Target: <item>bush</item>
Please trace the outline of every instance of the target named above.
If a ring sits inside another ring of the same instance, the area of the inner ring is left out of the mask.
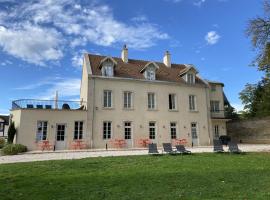
[[[9,144],[5,145],[2,149],[2,154],[5,155],[15,155],[19,153],[22,153],[27,151],[27,147],[21,144]]]
[[[4,138],[0,138],[0,149],[4,147],[5,143],[5,139]]]
[[[8,132],[8,143],[13,143],[14,138],[16,133],[16,130],[14,122],[12,122],[9,127]]]

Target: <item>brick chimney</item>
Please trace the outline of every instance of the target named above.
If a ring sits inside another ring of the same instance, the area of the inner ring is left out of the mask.
[[[171,66],[171,56],[169,52],[170,51],[166,51],[164,57],[163,58],[163,62],[166,66],[170,68]]]
[[[128,63],[128,50],[126,45],[126,43],[123,47],[121,54],[121,59],[122,57],[123,62]]]

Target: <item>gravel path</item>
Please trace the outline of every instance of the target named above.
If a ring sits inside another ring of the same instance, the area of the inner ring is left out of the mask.
[[[25,162],[40,161],[51,160],[74,159],[79,159],[91,157],[98,157],[119,156],[123,156],[142,155],[146,155],[148,154],[148,150],[142,149],[137,149],[135,150],[96,150],[74,151],[66,151],[46,152],[42,152],[34,151],[25,153],[25,154],[9,156],[0,156],[0,164],[11,163]],[[270,152],[270,145],[250,145],[244,144],[246,145],[239,145],[239,147],[242,151],[247,152]],[[202,147],[186,148],[194,153],[213,152],[213,147],[209,146],[207,147]],[[225,151],[227,151],[228,147],[224,147]],[[160,152],[162,151],[161,149]]]

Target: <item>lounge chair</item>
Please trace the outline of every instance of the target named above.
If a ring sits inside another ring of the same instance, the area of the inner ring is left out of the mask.
[[[173,150],[171,143],[163,143],[163,148],[165,153],[167,153],[175,155],[177,153],[179,153],[177,151]]]
[[[228,143],[229,148],[229,152],[232,153],[241,153],[242,152],[238,147],[237,143],[231,142]]]
[[[219,153],[224,152],[223,146],[222,145],[220,141],[221,140],[214,140],[213,143],[214,147],[213,151]]]
[[[191,154],[191,151],[187,150],[186,149],[184,145],[177,145],[175,146],[177,150],[177,152],[184,154]]]
[[[160,155],[158,150],[157,149],[157,144],[156,143],[152,143],[148,145],[148,151],[149,149],[148,154],[156,155]]]

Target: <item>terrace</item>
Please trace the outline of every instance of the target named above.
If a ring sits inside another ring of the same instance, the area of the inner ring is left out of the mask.
[[[18,100],[12,101],[12,110],[21,109],[45,109],[64,110],[86,110],[86,102],[80,101],[75,101],[55,100],[47,100],[27,99],[20,99]]]

